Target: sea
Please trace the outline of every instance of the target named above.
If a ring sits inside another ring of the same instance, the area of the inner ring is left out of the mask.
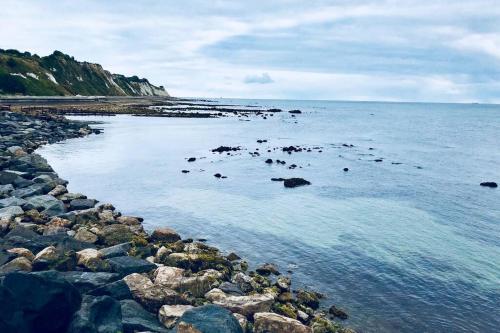
[[[325,293],[324,306],[334,304],[348,312],[350,318],[343,323],[361,332],[498,332],[500,325],[500,189],[480,186],[481,181],[500,181],[500,105],[268,100],[214,99],[212,105],[239,105],[251,108],[279,108],[284,111],[270,116],[203,118],[171,118],[122,116],[108,117],[71,117],[75,119],[103,121],[95,127],[104,129],[104,133],[45,146],[38,151],[69,184],[69,191],[83,193],[102,202],[110,202],[124,214],[143,217],[146,230],[167,226],[176,229],[183,238],[204,239],[225,253],[236,252],[254,267],[264,263],[275,263],[283,274],[292,276],[294,289],[307,288]],[[311,185],[286,189],[283,184],[270,178],[305,178]],[[220,146],[241,147],[229,155],[210,151]],[[301,146],[302,151],[288,154],[282,147]],[[303,113],[294,115],[286,111],[298,108]],[[216,172],[228,178],[215,178]]]

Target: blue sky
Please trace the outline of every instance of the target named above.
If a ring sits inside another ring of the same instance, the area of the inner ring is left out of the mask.
[[[0,48],[14,48],[46,55],[57,49],[83,60],[100,63],[112,72],[146,77],[155,84],[164,85],[171,94],[177,96],[312,99],[461,102],[500,102],[500,0],[454,1],[450,0],[332,1],[259,0],[243,1],[216,0],[212,1],[126,1],[122,0],[94,1],[71,0],[63,1],[1,0],[2,14],[0,22]]]

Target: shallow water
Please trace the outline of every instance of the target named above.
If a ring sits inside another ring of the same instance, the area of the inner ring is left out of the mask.
[[[236,118],[202,119],[148,118],[126,116],[85,118],[105,121],[103,134],[42,147],[40,152],[61,176],[70,181],[69,189],[114,204],[122,213],[143,216],[147,230],[162,225],[172,226],[185,237],[204,238],[226,251],[235,251],[253,263],[276,262],[283,272],[292,269],[295,286],[307,286],[328,293],[327,302],[342,306],[352,315],[346,323],[364,332],[495,332],[500,325],[500,190],[480,187],[482,181],[500,181],[500,106],[435,104],[368,103],[249,100],[223,100],[224,104],[230,103],[304,110],[294,119],[286,112],[267,119],[252,117],[249,123]],[[300,176],[312,182],[311,186],[289,189],[269,178]],[[323,148],[289,155],[278,150],[267,153],[267,149],[291,144]],[[209,151],[221,145],[240,146],[246,148],[232,156],[213,154]],[[287,166],[263,163],[268,158],[286,160]],[[261,153],[260,157],[249,156],[257,147]],[[216,172],[226,175],[228,179],[215,179]],[[293,163],[303,167],[291,170],[286,167]],[[199,158],[193,164],[185,160],[190,156]],[[268,139],[269,143],[257,144],[256,139]],[[181,174],[182,169],[192,170],[189,174]]]

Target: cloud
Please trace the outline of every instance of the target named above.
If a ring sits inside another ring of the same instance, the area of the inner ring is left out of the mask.
[[[257,0],[253,2],[221,0],[209,3],[203,0],[189,0],[181,2],[166,2],[154,0],[135,1],[62,0],[57,3],[28,0],[3,0],[0,28],[0,48],[14,48],[45,55],[57,49],[83,60],[100,63],[112,72],[146,77],[156,84],[165,86],[171,94],[179,96],[268,98],[337,99],[380,99],[414,101],[492,101],[498,99],[498,78],[500,74],[500,8],[495,0],[477,0],[469,3],[450,0],[319,0],[312,2],[297,0],[275,1]]]
[[[257,83],[260,84],[267,84],[272,83],[274,82],[268,73],[263,73],[260,75],[249,75],[245,77],[244,82],[244,83],[249,84]]]

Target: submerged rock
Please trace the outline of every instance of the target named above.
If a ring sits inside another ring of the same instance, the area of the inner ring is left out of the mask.
[[[479,186],[494,188],[498,187],[498,184],[495,182],[483,182],[479,184],[481,185]]]

